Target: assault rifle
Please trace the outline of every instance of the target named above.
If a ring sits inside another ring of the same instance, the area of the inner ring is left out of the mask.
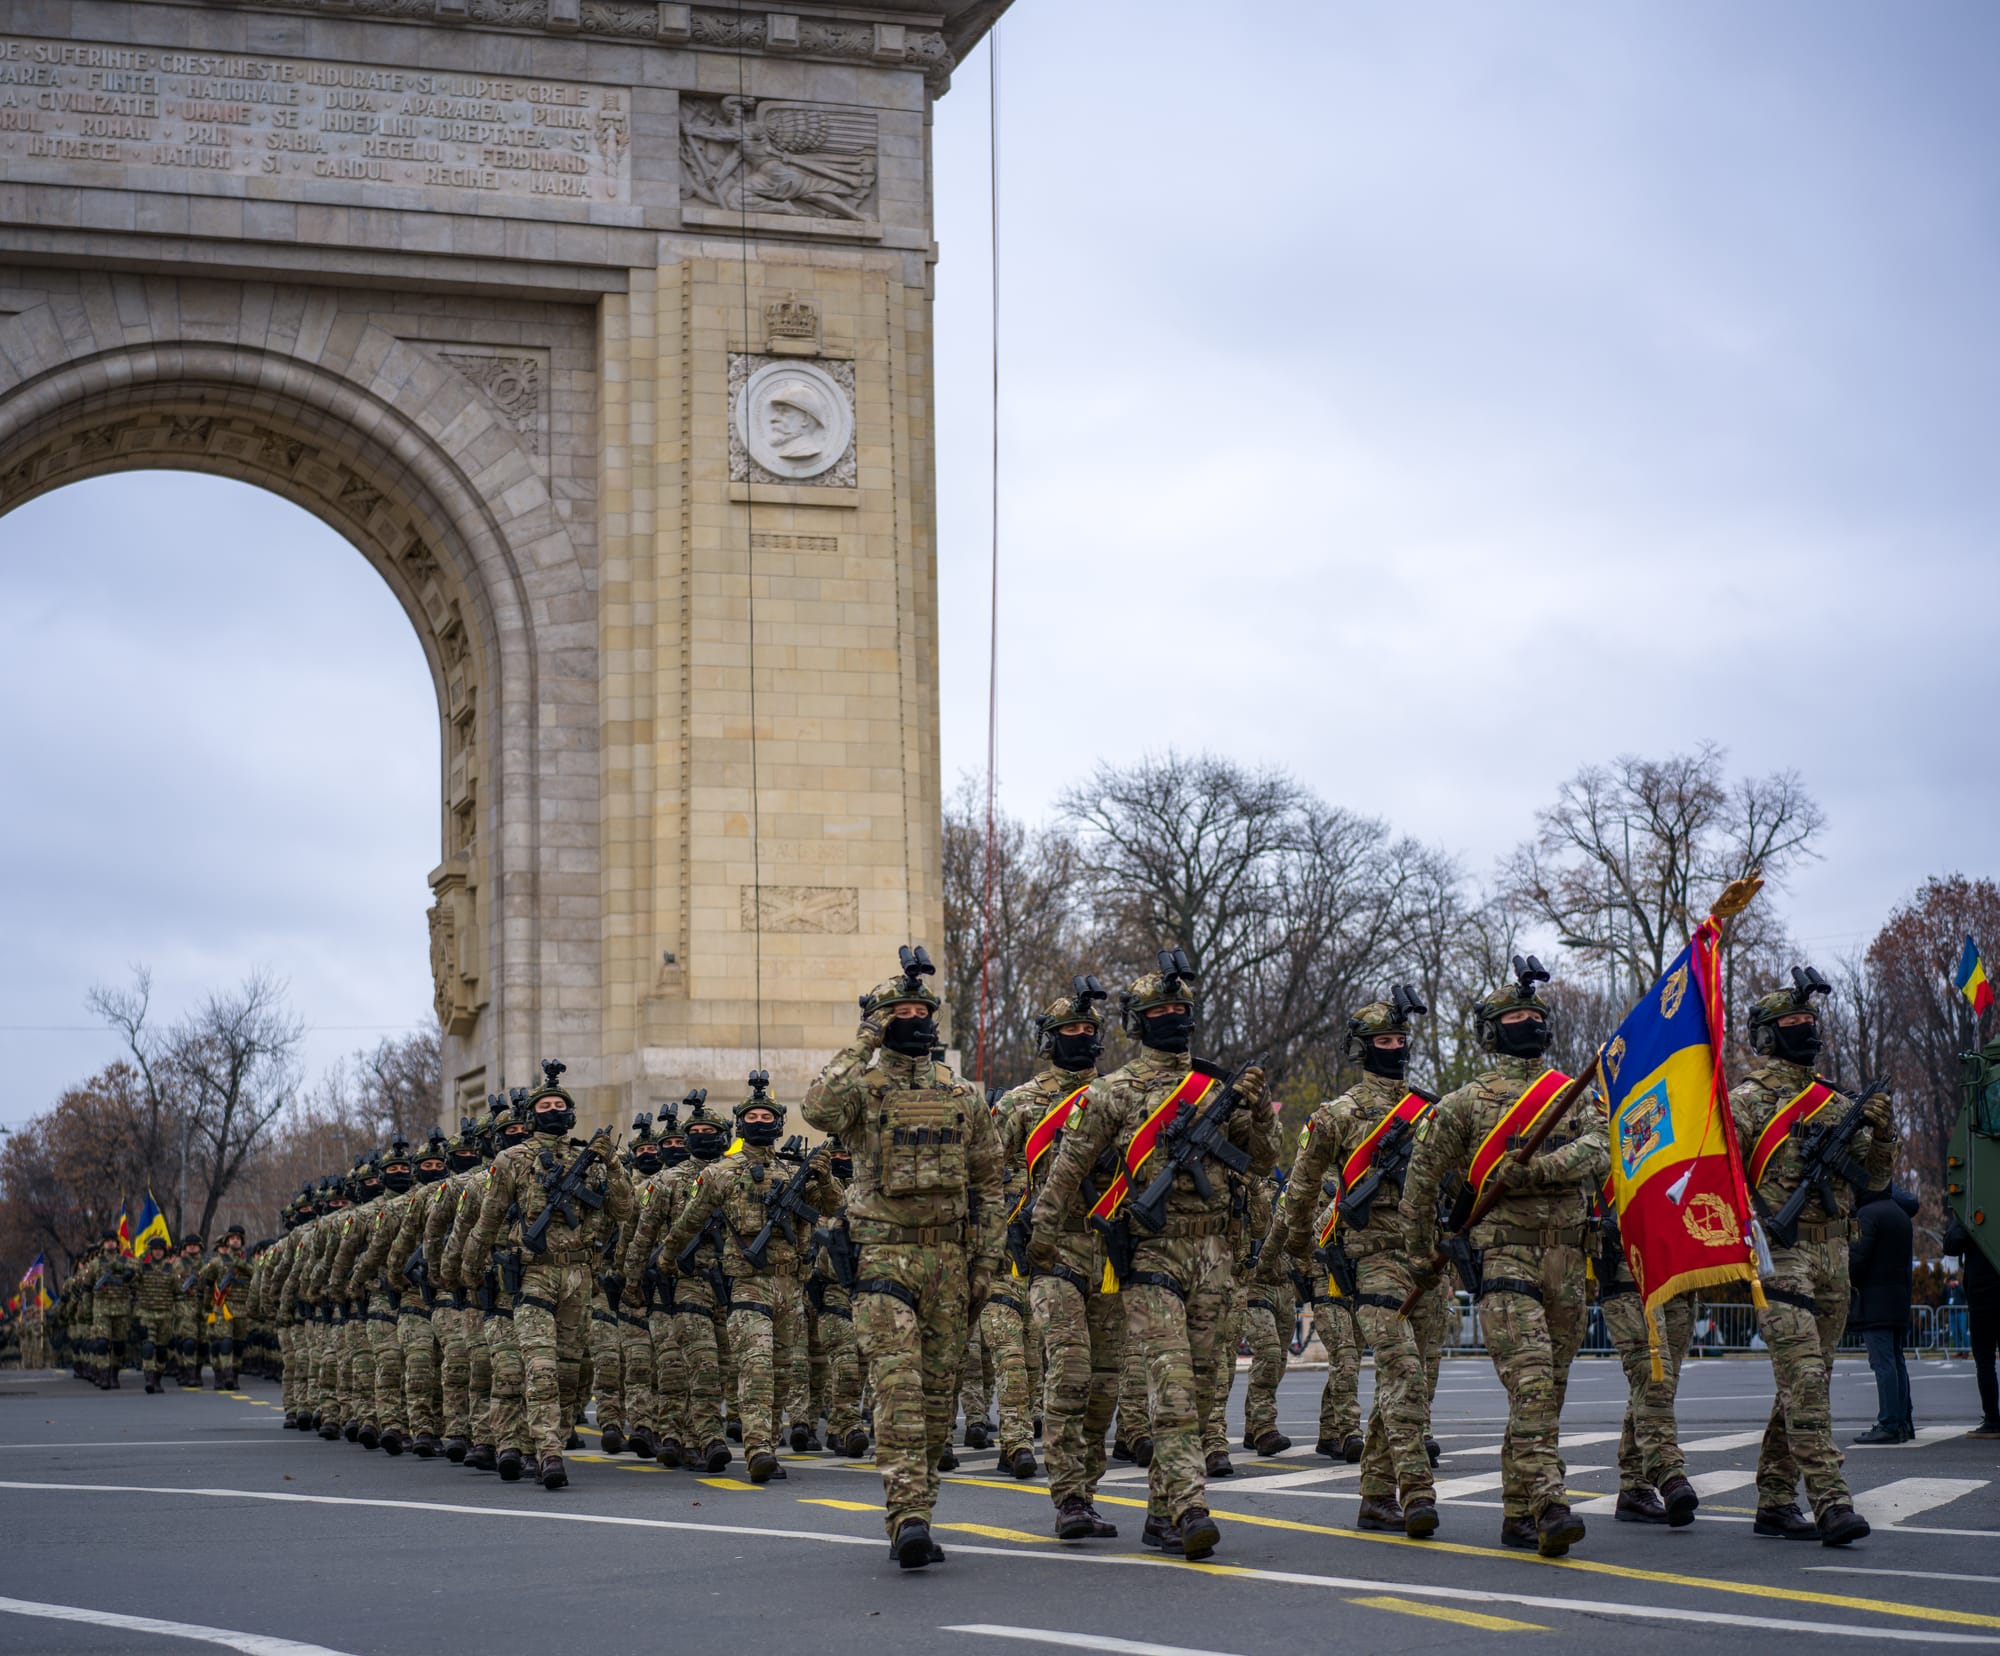
[[[403,1267],[403,1276],[421,1295],[427,1309],[435,1305],[435,1295],[421,1243],[407,1258]]]
[[[625,1286],[624,1276],[616,1267],[618,1256],[618,1245],[622,1226],[614,1226],[601,1247],[602,1256],[614,1268],[598,1273],[596,1280],[598,1285],[605,1294],[612,1313],[617,1314]]]
[[[610,1127],[599,1128],[566,1167],[559,1167],[552,1151],[541,1151],[542,1185],[547,1197],[546,1205],[522,1231],[523,1245],[537,1256],[547,1251],[547,1234],[551,1221],[559,1213],[568,1227],[575,1228],[582,1222],[577,1203],[596,1211],[604,1206],[604,1191],[590,1187],[585,1179],[592,1162],[602,1158],[598,1143],[611,1137]]]
[[[1793,1130],[1791,1139],[1801,1167],[1801,1181],[1777,1212],[1765,1222],[1765,1232],[1771,1243],[1782,1248],[1796,1245],[1800,1218],[1808,1201],[1816,1194],[1829,1217],[1835,1212],[1834,1178],[1845,1179],[1859,1190],[1868,1188],[1868,1175],[1847,1153],[1863,1123],[1863,1113],[1870,1098],[1886,1090],[1887,1077],[1866,1081],[1848,1108],[1837,1120],[1809,1122]]]
[[[1191,1117],[1185,1106],[1162,1135],[1161,1142],[1167,1164],[1139,1196],[1126,1204],[1126,1214],[1152,1235],[1164,1233],[1166,1222],[1165,1204],[1178,1175],[1187,1173],[1201,1199],[1212,1200],[1214,1192],[1205,1164],[1210,1158],[1236,1174],[1248,1173],[1251,1163],[1250,1153],[1229,1141],[1226,1131],[1227,1118],[1244,1102],[1237,1088],[1252,1065],[1246,1065],[1217,1089],[1211,1101]],[[1219,1078],[1219,1072],[1197,1060],[1194,1067],[1204,1073]]]
[[[802,1195],[812,1171],[813,1159],[823,1145],[805,1153],[796,1171],[781,1184],[776,1184],[764,1196],[766,1216],[762,1226],[750,1243],[740,1248],[745,1258],[755,1269],[763,1269],[774,1230],[780,1231],[796,1250],[799,1240],[798,1223],[816,1227],[822,1215]]]
[[[1414,1127],[1409,1120],[1400,1120],[1392,1126],[1379,1144],[1367,1170],[1341,1198],[1339,1204],[1340,1223],[1345,1229],[1364,1229],[1370,1222],[1373,1204],[1384,1184],[1400,1189],[1416,1143]],[[1435,1103],[1435,1096],[1419,1092],[1428,1102]]]
[[[1017,1274],[1022,1277],[1031,1276],[1031,1270],[1027,1256],[1027,1247],[1032,1235],[1033,1222],[1038,1194],[1031,1188],[1023,1197],[1008,1222],[1005,1237],[1005,1250]]]
[[[726,1304],[730,1296],[730,1284],[720,1262],[722,1244],[727,1234],[726,1216],[718,1208],[675,1259],[678,1274],[690,1276],[697,1274],[696,1253],[705,1243],[711,1246],[713,1263],[699,1268],[699,1273],[714,1291],[719,1305]]]
[[[813,1233],[812,1245],[815,1250],[824,1250],[833,1269],[833,1281],[842,1288],[851,1292],[858,1282],[859,1251],[850,1234],[847,1218],[844,1212]]]
[[[1317,1251],[1317,1256],[1326,1267],[1329,1276],[1341,1296],[1351,1302],[1359,1295],[1357,1271],[1342,1242],[1333,1240]]]

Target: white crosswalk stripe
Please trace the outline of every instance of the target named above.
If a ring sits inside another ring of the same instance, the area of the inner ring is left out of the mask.
[[[1765,1435],[1762,1427],[1753,1430],[1700,1439],[1682,1444],[1683,1455],[1690,1454],[1726,1452],[1759,1445]]]
[[[1919,1478],[1900,1479],[1855,1493],[1855,1508],[1871,1525],[1894,1526],[1933,1509],[1950,1503],[1986,1487],[1989,1479]]]
[[[1728,1493],[1756,1484],[1756,1475],[1754,1470],[1740,1471],[1724,1471],[1689,1474],[1689,1480],[1698,1495],[1704,1498]]]
[[[1260,1494],[1314,1486],[1347,1479],[1358,1479],[1361,1475],[1359,1467],[1341,1466],[1287,1473],[1255,1476],[1234,1487],[1241,1491]]]

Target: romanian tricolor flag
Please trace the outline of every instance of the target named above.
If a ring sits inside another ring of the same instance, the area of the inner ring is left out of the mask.
[[[1995,997],[1994,990],[1973,937],[1969,933],[1965,938],[1960,958],[1952,975],[1954,984],[1972,1005],[1975,1015],[1982,1014],[1993,1006]]]
[[[1756,1305],[1764,1304],[1749,1229],[1751,1209],[1722,1068],[1724,1023],[1717,958],[1718,926],[1712,917],[1698,927],[1689,945],[1627,1016],[1600,1059],[1610,1119],[1611,1193],[1630,1270],[1647,1311],[1655,1377],[1660,1378],[1658,1306],[1687,1290],[1733,1281],[1748,1281]]]
[[[135,1255],[143,1254],[156,1233],[170,1249],[173,1241],[163,1214],[149,1189],[132,1236],[129,1251]]]
[[[132,1253],[132,1233],[129,1203],[122,1203],[116,1227],[116,1234],[120,1251],[126,1254]]]

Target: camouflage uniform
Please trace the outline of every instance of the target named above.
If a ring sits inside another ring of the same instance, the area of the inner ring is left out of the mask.
[[[816,1235],[805,1290],[815,1309],[827,1366],[823,1407],[828,1447],[845,1454],[855,1454],[867,1440],[860,1409],[862,1393],[862,1366],[853,1326],[851,1294],[841,1283],[825,1244],[826,1231],[822,1229]],[[859,1439],[851,1449],[847,1444],[859,1434]]]
[[[772,1472],[759,1461],[768,1456],[775,1468],[776,1431],[775,1408],[782,1379],[776,1370],[780,1352],[802,1337],[803,1316],[795,1245],[774,1223],[762,1262],[753,1263],[744,1250],[758,1235],[767,1221],[766,1196],[792,1176],[793,1169],[777,1159],[774,1145],[746,1143],[741,1152],[705,1167],[661,1244],[662,1258],[678,1257],[717,1211],[724,1215],[724,1271],[729,1280],[728,1332],[736,1357],[744,1451],[754,1481],[763,1482]],[[804,1200],[823,1212],[839,1207],[840,1191],[821,1158],[815,1158],[803,1192]]]
[[[127,1348],[134,1300],[135,1261],[120,1252],[100,1256],[90,1275],[91,1300],[90,1323],[92,1344],[99,1368],[98,1384],[105,1389],[117,1389],[119,1369],[131,1361]]]
[[[1570,1521],[1557,1434],[1570,1365],[1582,1343],[1586,1320],[1583,1241],[1588,1195],[1600,1187],[1609,1169],[1606,1119],[1600,1103],[1580,1099],[1524,1169],[1510,1155],[1493,1177],[1516,1179],[1471,1234],[1471,1245],[1483,1254],[1482,1320],[1489,1352],[1510,1400],[1502,1453],[1504,1536],[1526,1545],[1523,1523],[1539,1521],[1556,1508],[1574,1536],[1582,1526]],[[1446,1178],[1463,1178],[1474,1153],[1531,1083],[1549,1067],[1538,1057],[1497,1055],[1494,1067],[1443,1098],[1424,1118],[1402,1196],[1401,1225],[1415,1252],[1427,1252],[1437,1233],[1437,1196]]]
[[[203,1318],[210,1329],[217,1390],[234,1390],[240,1380],[239,1326],[247,1320],[243,1313],[253,1294],[252,1268],[242,1254],[243,1232],[233,1228],[216,1254],[204,1266],[195,1290],[200,1297]]]
[[[411,1280],[407,1270],[420,1249],[447,1175],[443,1166],[427,1176],[422,1161],[444,1162],[448,1150],[440,1137],[420,1156],[416,1174],[418,1182],[404,1198],[399,1223],[383,1262],[384,1277],[399,1291],[396,1331],[402,1382],[402,1419],[407,1422],[416,1454],[427,1459],[438,1453],[441,1424],[441,1319],[450,1313],[449,1295],[441,1294],[429,1251],[422,1255],[423,1286]]]
[[[1146,1355],[1148,1422],[1153,1444],[1149,1475],[1148,1523],[1156,1538],[1183,1540],[1186,1521],[1198,1515],[1208,1540],[1189,1550],[1191,1556],[1213,1551],[1198,1405],[1201,1389],[1230,1354],[1218,1350],[1217,1337],[1231,1293],[1233,1268],[1229,1184],[1213,1176],[1211,1198],[1203,1200],[1189,1180],[1176,1180],[1166,1202],[1166,1231],[1158,1237],[1135,1239],[1131,1272],[1121,1286],[1128,1340]],[[1080,1206],[1083,1184],[1105,1150],[1116,1147],[1123,1162],[1136,1130],[1188,1076],[1188,1053],[1145,1047],[1131,1063],[1093,1082],[1081,1111],[1072,1116],[1036,1210],[1033,1243],[1037,1263],[1055,1250],[1065,1219]],[[1245,1074],[1239,1092],[1246,1105],[1227,1116],[1228,1140],[1249,1153],[1249,1178],[1261,1181],[1275,1165],[1278,1147],[1277,1118],[1262,1105],[1262,1072]],[[1164,975],[1148,974],[1125,993],[1126,1018],[1131,1028],[1149,1007],[1191,1002],[1193,997]],[[1137,1168],[1125,1163],[1131,1191],[1136,1196],[1165,1163],[1158,1147]]]
[[[177,1263],[167,1254],[155,1261],[150,1252],[139,1263],[135,1284],[134,1333],[139,1343],[148,1393],[158,1391],[170,1345],[173,1313],[181,1275]]]
[[[1282,1212],[1263,1190],[1258,1204],[1251,1214],[1254,1224],[1259,1210],[1267,1210],[1254,1265],[1250,1269],[1245,1300],[1244,1334],[1252,1350],[1246,1395],[1244,1446],[1267,1455],[1282,1453],[1291,1443],[1278,1429],[1277,1392],[1288,1365],[1290,1339],[1299,1303],[1283,1244]]]
[[[1315,1321],[1328,1354],[1329,1372],[1321,1409],[1320,1441],[1342,1446],[1360,1430],[1358,1399],[1359,1348],[1363,1340],[1374,1352],[1376,1384],[1361,1455],[1363,1499],[1434,1500],[1434,1481],[1424,1442],[1429,1422],[1428,1372],[1434,1366],[1436,1345],[1421,1318],[1402,1319],[1399,1308],[1414,1285],[1411,1237],[1398,1210],[1399,1187],[1385,1182],[1370,1206],[1366,1226],[1339,1230],[1336,1238],[1355,1268],[1357,1302],[1315,1298]],[[1298,1260],[1308,1259],[1329,1212],[1313,1211],[1329,1178],[1336,1180],[1355,1151],[1410,1092],[1404,1080],[1365,1071],[1351,1090],[1315,1109],[1302,1134],[1288,1184],[1285,1217],[1287,1250]],[[1357,1024],[1389,1009],[1377,1002],[1356,1015]],[[1318,1283],[1326,1282],[1325,1268],[1316,1266]]]
[[[483,1318],[464,1285],[444,1268],[445,1255],[459,1209],[481,1166],[479,1150],[469,1134],[462,1132],[447,1148],[450,1170],[444,1180],[427,1188],[421,1200],[422,1217],[419,1244],[435,1291],[429,1319],[437,1350],[439,1429],[445,1454],[456,1463],[463,1460],[472,1443],[470,1389],[474,1327]]]
[[[557,1214],[546,1230],[540,1251],[523,1253],[511,1325],[523,1366],[528,1430],[545,1485],[559,1488],[568,1478],[560,1458],[565,1442],[565,1398],[576,1400],[593,1263],[611,1229],[629,1224],[633,1209],[632,1187],[623,1165],[599,1155],[587,1169],[584,1182],[602,1196],[599,1208],[579,1207],[575,1226]],[[464,1249],[460,1275],[483,1279],[504,1231],[507,1244],[525,1247],[527,1233],[549,1202],[543,1174],[553,1177],[583,1145],[560,1145],[558,1134],[574,1122],[574,1102],[551,1082],[529,1100],[531,1116],[537,1103],[553,1096],[565,1103],[568,1118],[557,1132],[544,1131],[546,1116],[535,1116],[536,1139],[502,1151],[489,1170],[475,1227]]]
[[[1774,1274],[1763,1283],[1767,1306],[1758,1316],[1759,1329],[1771,1355],[1776,1394],[1758,1458],[1758,1507],[1766,1511],[1793,1506],[1801,1475],[1816,1518],[1823,1528],[1834,1510],[1853,1506],[1832,1439],[1828,1382],[1832,1358],[1845,1327],[1849,1304],[1850,1195],[1845,1184],[1836,1183],[1834,1211],[1828,1212],[1815,1195],[1806,1203],[1794,1248],[1771,1247]],[[1772,1056],[1730,1087],[1730,1104],[1746,1168],[1765,1125],[1815,1079],[1811,1066]],[[1776,1213],[1800,1182],[1800,1164],[1789,1139],[1770,1159],[1754,1195],[1764,1214]],[[1893,1135],[1868,1124],[1852,1141],[1848,1155],[1868,1173],[1871,1189],[1888,1186],[1895,1148]]]
[[[420,1187],[414,1181],[412,1159],[401,1145],[384,1161],[385,1192],[371,1216],[344,1289],[349,1299],[367,1299],[366,1335],[371,1359],[373,1393],[361,1398],[365,1424],[374,1427],[377,1442],[392,1456],[400,1454],[411,1436],[406,1393],[404,1322],[421,1319],[423,1336],[428,1337],[428,1322],[421,1296],[400,1272],[415,1247],[418,1233],[412,1228],[408,1244],[401,1242],[406,1228],[420,1222],[423,1212]]]
[[[1096,1193],[1084,1190],[1069,1214],[1061,1216],[1055,1256],[1049,1265],[1031,1273],[1029,1301],[1044,1342],[1044,1379],[1039,1407],[1044,1419],[1044,1451],[1059,1531],[1068,1508],[1073,1539],[1098,1532],[1093,1503],[1107,1464],[1107,1438],[1125,1364],[1125,1316],[1121,1295],[1103,1292],[1104,1255],[1101,1241],[1085,1222],[1085,1212]],[[1037,1212],[1056,1158],[1055,1148],[1044,1154],[1031,1174],[1023,1164],[1029,1135],[1060,1101],[1096,1074],[1049,1065],[1004,1097],[998,1113],[1009,1171],[1033,1187]],[[1045,1024],[1075,1017],[1074,998],[1056,1003],[1043,1015]],[[1143,1381],[1135,1415],[1143,1432]]]
[[[850,1234],[860,1254],[853,1309],[856,1336],[874,1387],[876,1453],[885,1488],[885,1525],[898,1562],[912,1567],[929,1561],[929,1521],[938,1490],[937,1463],[949,1443],[954,1407],[952,1384],[964,1346],[970,1302],[989,1288],[1000,1259],[1004,1216],[1002,1152],[988,1112],[977,1091],[936,1060],[883,1045],[893,1007],[917,1003],[935,1012],[937,999],[914,976],[883,985],[870,997],[855,1041],[829,1061],[809,1090],[802,1109],[808,1124],[840,1137],[855,1165],[846,1203]],[[908,1525],[909,1555],[897,1545]],[[929,1016],[904,1023],[931,1025]]]

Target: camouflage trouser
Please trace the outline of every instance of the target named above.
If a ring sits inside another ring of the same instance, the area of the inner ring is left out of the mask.
[[[1565,1470],[1558,1446],[1559,1424],[1570,1366],[1582,1342],[1586,1319],[1584,1257],[1579,1248],[1567,1246],[1506,1245],[1485,1249],[1483,1271],[1487,1290],[1479,1303],[1487,1348],[1509,1397],[1509,1417],[1501,1449],[1504,1516],[1538,1518],[1549,1505],[1566,1503]],[[1534,1285],[1540,1298],[1521,1291],[1493,1291],[1493,1283],[1509,1281]]]
[[[197,1332],[199,1324],[199,1314],[193,1299],[183,1296],[176,1304],[172,1322],[175,1353],[181,1366],[196,1370],[194,1378],[199,1381]]]
[[[1018,1449],[1032,1448],[1034,1404],[1030,1389],[1026,1355],[1027,1283],[1004,1277],[997,1282],[979,1317],[981,1340],[993,1364],[998,1407],[999,1447],[1004,1456]]]
[[[305,1407],[304,1399],[309,1379],[303,1325],[289,1320],[279,1328],[277,1336],[282,1364],[281,1393],[283,1409],[288,1413],[296,1414]],[[162,1352],[172,1343],[162,1330]]]
[[[135,1312],[129,1331],[129,1338],[135,1349],[136,1366],[141,1367],[146,1375],[153,1376],[161,1373],[168,1353],[166,1349],[168,1342],[155,1338],[153,1331],[154,1323],[144,1319],[141,1314]]]
[[[1121,1368],[1116,1397],[1116,1417],[1115,1442],[1130,1447],[1142,1438],[1150,1436],[1146,1395],[1147,1371],[1144,1352],[1127,1338],[1122,1347]]]
[[[1793,1502],[1801,1475],[1815,1516],[1823,1518],[1830,1508],[1853,1504],[1841,1470],[1842,1456],[1832,1443],[1829,1392],[1829,1368],[1847,1319],[1850,1269],[1845,1239],[1773,1250],[1774,1276],[1763,1285],[1768,1306],[1758,1316],[1759,1330],[1770,1350],[1776,1394],[1760,1451],[1757,1476],[1759,1507],[1778,1507]]]
[[[239,1324],[226,1304],[206,1313],[205,1319],[214,1366],[219,1378],[226,1374],[234,1381],[243,1353],[243,1342],[237,1338]]]
[[[829,1444],[861,1428],[861,1366],[850,1309],[830,1304],[817,1315],[820,1338],[825,1355],[826,1375],[823,1412]]]
[[[681,1441],[685,1428],[681,1418],[687,1385],[685,1357],[679,1341],[680,1327],[676,1314],[657,1302],[644,1316],[650,1348],[646,1367],[645,1414],[637,1420],[660,1438]]]
[[[1225,1306],[1214,1339],[1215,1359],[1207,1380],[1197,1390],[1201,1446],[1204,1459],[1210,1453],[1229,1453],[1230,1443],[1227,1421],[1227,1405],[1237,1377],[1237,1359],[1245,1337],[1249,1291],[1247,1280],[1232,1255],[1230,1280],[1225,1290]]]
[[[412,1434],[439,1435],[439,1349],[431,1311],[427,1311],[419,1299],[413,1304],[407,1299],[400,1312],[396,1332],[401,1351],[404,1404],[402,1422]]]
[[[565,1395],[574,1400],[593,1283],[589,1267],[581,1261],[559,1264],[525,1261],[512,1323],[522,1362],[528,1435],[537,1461],[562,1453],[566,1437]]]
[[[302,1325],[302,1336],[305,1342],[309,1367],[305,1407],[321,1419],[323,1425],[334,1413],[334,1381],[337,1347],[337,1330],[315,1305],[306,1314],[310,1319]]]
[[[467,1394],[467,1436],[472,1443],[492,1445],[498,1441],[492,1436],[493,1360],[492,1330],[496,1320],[475,1303],[465,1314],[468,1343]]]
[[[663,1424],[693,1452],[698,1453],[722,1438],[725,1412],[724,1377],[710,1288],[698,1279],[683,1278],[678,1283],[675,1338],[683,1360],[679,1367],[678,1390],[663,1394],[662,1410]],[[667,1383],[674,1384],[677,1376],[666,1374]]]
[[[1149,1470],[1149,1516],[1177,1521],[1191,1508],[1207,1507],[1200,1400],[1206,1386],[1219,1401],[1227,1391],[1214,1380],[1219,1363],[1234,1368],[1233,1353],[1219,1347],[1218,1338],[1230,1298],[1233,1272],[1231,1243],[1225,1235],[1168,1237],[1142,1244],[1136,1249],[1133,1275],[1123,1283],[1128,1342],[1144,1354],[1153,1455]]]
[[[1346,1321],[1364,1337],[1374,1353],[1374,1394],[1366,1430],[1361,1468],[1360,1494],[1365,1498],[1400,1495],[1403,1501],[1434,1494],[1434,1479],[1425,1446],[1440,1330],[1435,1296],[1428,1295],[1414,1316],[1405,1320],[1399,1311],[1414,1282],[1407,1258],[1391,1249],[1362,1256],[1355,1261],[1358,1299]]]
[[[1071,1498],[1091,1502],[1107,1462],[1106,1438],[1125,1363],[1125,1310],[1121,1295],[1099,1293],[1101,1266],[1092,1247],[1067,1245],[1061,1263],[1072,1275],[1037,1274],[1031,1285],[1031,1303],[1046,1340],[1046,1366],[1042,1405],[1045,1424],[1045,1450],[1052,1501],[1058,1507]]]
[[[105,1369],[114,1371],[129,1362],[127,1347],[131,1315],[122,1311],[101,1310],[93,1307],[91,1333],[98,1360]]]
[[[1681,1295],[1660,1306],[1662,1380],[1653,1380],[1646,1314],[1639,1295],[1629,1286],[1599,1300],[1609,1340],[1618,1354],[1628,1382],[1629,1394],[1621,1431],[1618,1458],[1621,1491],[1633,1492],[1657,1486],[1673,1476],[1685,1474],[1685,1461],[1679,1446],[1675,1410],[1678,1376],[1692,1335],[1693,1295]]]
[[[1340,1298],[1321,1296],[1313,1302],[1314,1327],[1326,1352],[1329,1366],[1320,1401],[1319,1438],[1339,1442],[1362,1431],[1358,1396],[1360,1361],[1360,1339],[1353,1308]]]
[[[373,1417],[374,1385],[374,1356],[369,1335],[370,1325],[365,1312],[351,1312],[342,1329],[342,1359],[338,1374],[341,1418],[367,1424]]]
[[[1419,1345],[1424,1353],[1427,1398],[1433,1406],[1448,1327],[1455,1332],[1459,1326],[1455,1284],[1449,1276],[1424,1297],[1411,1319],[1417,1331]]]
[[[656,1431],[657,1407],[654,1394],[655,1377],[652,1335],[648,1318],[622,1306],[618,1313],[620,1363],[623,1380],[627,1433],[642,1427],[650,1432]]]
[[[796,1335],[797,1316],[784,1291],[788,1280],[779,1274],[750,1274],[733,1279],[728,1320],[729,1341],[736,1365],[738,1414],[742,1422],[744,1457],[775,1451],[779,1354]]]
[[[363,1396],[364,1418],[376,1424],[379,1430],[407,1433],[402,1346],[399,1335],[400,1312],[390,1308],[387,1296],[377,1295],[370,1300],[367,1328],[372,1367],[372,1393]]]
[[[470,1439],[470,1387],[472,1360],[472,1330],[482,1318],[480,1312],[458,1306],[455,1296],[452,1302],[440,1301],[432,1311],[432,1328],[437,1340],[442,1435],[447,1439],[458,1438]]]
[[[1245,1401],[1245,1439],[1254,1445],[1257,1438],[1278,1428],[1277,1391],[1288,1365],[1290,1339],[1296,1312],[1296,1300],[1290,1284],[1259,1283],[1251,1285],[1245,1301],[1244,1334],[1253,1350]]]
[[[593,1304],[589,1308],[588,1342],[597,1409],[596,1423],[600,1430],[615,1426],[623,1433],[627,1422],[627,1403],[623,1361],[623,1343],[616,1313]]]
[[[478,1441],[500,1449],[511,1447],[529,1455],[534,1448],[526,1407],[526,1371],[519,1330],[512,1310],[498,1310],[484,1316],[484,1330],[489,1356],[489,1397],[484,1430]]]
[[[852,1296],[855,1333],[873,1385],[876,1463],[884,1481],[887,1531],[892,1538],[903,1519],[930,1517],[938,1490],[937,1462],[950,1440],[954,1411],[953,1383],[964,1352],[969,1305],[968,1257],[962,1243],[861,1245],[858,1286]]]
[[[992,1405],[995,1377],[992,1355],[986,1346],[980,1325],[975,1323],[969,1327],[958,1371],[958,1408],[968,1428],[975,1422],[993,1423]]]
[[[774,1415],[781,1415],[788,1424],[805,1424],[816,1429],[816,1420],[811,1414],[809,1341],[805,1300],[800,1280],[794,1272],[782,1271],[770,1278],[769,1285],[775,1297],[773,1397]]]

